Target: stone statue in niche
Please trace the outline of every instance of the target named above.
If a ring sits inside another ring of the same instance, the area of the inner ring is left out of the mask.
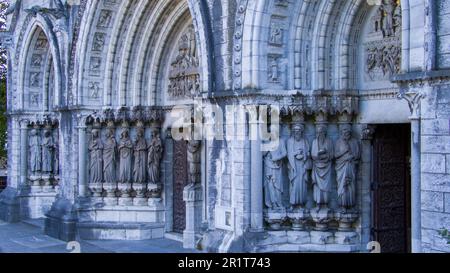
[[[96,33],[94,36],[94,38],[92,50],[95,51],[102,51],[105,44],[106,34],[104,33]]]
[[[147,146],[147,142],[145,138],[145,133],[144,128],[138,128],[137,131],[137,138],[134,145],[134,156],[133,177],[133,181],[136,183],[145,183],[146,177],[146,168]]]
[[[55,146],[53,139],[51,130],[45,130],[42,145],[42,172],[48,174],[49,174],[53,172],[53,162]]]
[[[269,60],[269,81],[272,82],[279,82],[279,71],[278,58],[276,57],[274,57]]]
[[[148,153],[148,169],[149,183],[156,184],[160,183],[160,176],[161,162],[163,155],[163,147],[159,132],[157,130],[153,130],[152,133],[152,138],[149,146]]]
[[[303,124],[298,123],[293,125],[291,137],[287,140],[287,154],[289,163],[288,166],[290,185],[290,203],[293,208],[305,206],[307,201],[307,194],[308,172],[311,168],[310,147],[308,141],[304,138],[303,133],[305,128]]]
[[[189,141],[188,146],[188,153],[187,153],[189,168],[189,183],[192,184],[198,183],[200,180],[200,175],[201,169],[200,171],[201,155],[200,151],[201,147],[201,141],[195,140],[191,141]]]
[[[283,174],[283,160],[287,155],[286,148],[284,142],[280,140],[280,143],[278,149],[274,151],[266,152],[264,159],[264,198],[265,204],[269,209],[275,210],[283,208],[282,200],[283,188],[282,178]]]
[[[40,172],[41,170],[42,164],[41,143],[40,137],[38,132],[36,129],[32,129],[30,133],[30,141],[29,145],[30,149],[30,165],[31,172],[35,174]]]
[[[58,135],[57,133],[54,139],[56,140],[55,142],[54,159],[54,173],[57,177],[59,174],[60,169],[59,162],[59,146]]]
[[[271,24],[270,37],[270,41],[269,39],[270,44],[278,45],[282,45],[283,39],[283,30],[280,23],[273,23]]]
[[[103,157],[104,169],[103,167],[104,173],[104,182],[108,183],[112,183],[116,182],[116,164],[117,144],[115,138],[115,134],[113,129],[108,129],[106,135],[106,139],[103,146]]]
[[[109,27],[112,17],[112,12],[108,10],[102,10],[100,15],[99,18],[98,25],[96,26],[105,28]]]
[[[352,129],[350,124],[343,124],[340,129],[340,137],[336,143],[335,151],[336,165],[336,170],[338,189],[338,201],[343,211],[350,209],[356,204],[356,181],[357,165],[360,158],[360,146],[358,140],[352,137]]]
[[[394,25],[394,11],[395,9],[394,4],[392,0],[383,0],[383,4],[380,6],[381,14],[383,15],[382,20],[382,28],[384,37],[390,37],[394,35],[395,34]]]
[[[90,161],[90,183],[103,183],[103,149],[104,147],[101,139],[99,130],[96,129],[92,131],[92,137],[91,141],[89,145]]]
[[[334,150],[333,143],[330,138],[327,137],[327,125],[317,125],[317,136],[313,142],[311,150],[311,154],[313,161],[312,177],[313,189],[313,194],[314,200],[317,205],[317,209],[327,206],[329,201],[329,195],[331,191],[332,177],[332,161],[334,157]]]
[[[131,182],[132,166],[132,162],[133,144],[129,136],[129,132],[126,128],[121,134],[119,148],[120,165],[119,168],[119,182],[124,183],[129,183]]]

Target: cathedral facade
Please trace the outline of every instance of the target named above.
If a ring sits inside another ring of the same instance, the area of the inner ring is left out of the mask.
[[[450,229],[450,30],[450,0],[417,0],[91,0],[9,0],[8,31],[2,34],[2,42],[8,46],[8,186],[0,195],[0,219],[9,222],[45,218],[45,233],[60,240],[142,240],[166,237],[183,242],[184,247],[212,252],[432,252],[450,252],[447,240],[441,236],[441,230]]]

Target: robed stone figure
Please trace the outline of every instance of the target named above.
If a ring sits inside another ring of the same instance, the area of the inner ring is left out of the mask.
[[[145,183],[147,169],[146,171],[146,166],[147,148],[148,148],[146,139],[145,138],[145,132],[143,128],[139,128],[137,131],[137,137],[135,141],[134,148],[134,156],[133,177],[133,181],[136,183]]]
[[[33,173],[36,173],[41,171],[42,164],[41,143],[40,137],[38,131],[34,129],[30,131],[30,140],[29,144],[30,152],[30,168]]]
[[[329,199],[329,195],[331,191],[332,179],[332,161],[334,157],[334,150],[333,143],[331,139],[327,137],[327,126],[323,125],[319,125],[317,128],[317,136],[312,143],[311,154],[313,162],[312,176],[313,190],[313,194],[314,200],[318,207],[324,205],[328,205]]]
[[[124,130],[121,134],[119,148],[119,156],[120,160],[119,165],[119,182],[124,183],[130,183],[131,181],[132,169],[132,162],[133,144],[129,136],[129,132],[128,130]]]
[[[159,183],[160,173],[160,167],[163,154],[163,148],[162,141],[158,132],[154,131],[152,133],[152,139],[149,146],[148,153],[148,172],[149,178],[148,176],[149,183],[155,184]]]
[[[52,134],[50,130],[46,130],[44,133],[44,136],[42,144],[42,172],[47,174],[53,172],[53,165],[54,153],[55,145],[53,139]]]
[[[104,146],[101,139],[99,130],[93,130],[92,134],[92,138],[90,144],[89,143],[90,164],[89,168],[90,172],[90,183],[103,183],[103,150]]]
[[[116,182],[116,163],[117,145],[114,134],[114,130],[111,129],[107,131],[106,140],[104,144],[103,156],[104,170],[104,182],[108,183],[112,183]]]
[[[189,182],[190,184],[194,184],[200,181],[201,153],[200,154],[201,145],[201,141],[197,140],[191,140],[193,141],[189,141],[187,149],[187,156],[189,167]]]
[[[290,185],[290,203],[293,207],[304,206],[307,202],[307,194],[308,172],[311,168],[310,147],[308,140],[303,137],[304,128],[304,124],[295,124],[292,129],[292,134],[287,143],[288,166]]]
[[[267,152],[264,157],[264,198],[265,204],[268,208],[273,209],[278,209],[283,207],[282,201],[283,187],[282,173],[283,171],[283,161],[287,154],[285,144],[284,142],[280,140],[279,145],[277,149],[273,151]]]
[[[357,164],[360,158],[360,146],[358,141],[352,137],[351,125],[342,125],[340,137],[336,143],[335,155],[336,161],[336,166],[335,166],[337,178],[338,190],[338,201],[341,208],[346,209],[352,208],[356,202],[355,198],[356,192],[356,180]]]

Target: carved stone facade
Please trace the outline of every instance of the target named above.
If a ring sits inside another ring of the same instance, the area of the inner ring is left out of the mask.
[[[368,252],[368,243],[378,238],[398,238],[389,234],[377,233],[377,221],[386,210],[380,197],[377,177],[383,177],[395,186],[398,179],[393,173],[405,170],[404,180],[408,186],[394,192],[406,192],[403,215],[411,215],[411,221],[402,225],[411,235],[380,249],[403,249],[414,252],[449,252],[448,246],[439,235],[439,228],[448,226],[450,151],[448,134],[450,61],[446,25],[450,11],[448,0],[436,1],[414,0],[352,1],[315,0],[307,1],[280,0],[240,1],[182,0],[135,1],[122,0],[76,1],[45,0],[36,1],[21,0],[8,11],[8,31],[0,36],[10,55],[8,82],[8,185],[0,195],[0,219],[8,221],[45,218],[45,233],[68,242],[75,238],[137,240],[175,236],[183,241],[185,247],[217,252]],[[389,127],[401,129],[405,149],[400,159],[382,133]],[[392,162],[393,167],[378,162]],[[402,248],[393,247],[400,241]]]

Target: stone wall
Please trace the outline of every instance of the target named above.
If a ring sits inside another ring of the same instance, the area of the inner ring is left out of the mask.
[[[422,180],[422,240],[424,252],[446,252],[450,251],[450,246],[447,242],[439,233],[440,230],[450,228],[450,85],[447,83],[433,87],[429,97],[424,99],[422,109],[422,120],[421,124],[422,142],[422,156],[421,160]]]

